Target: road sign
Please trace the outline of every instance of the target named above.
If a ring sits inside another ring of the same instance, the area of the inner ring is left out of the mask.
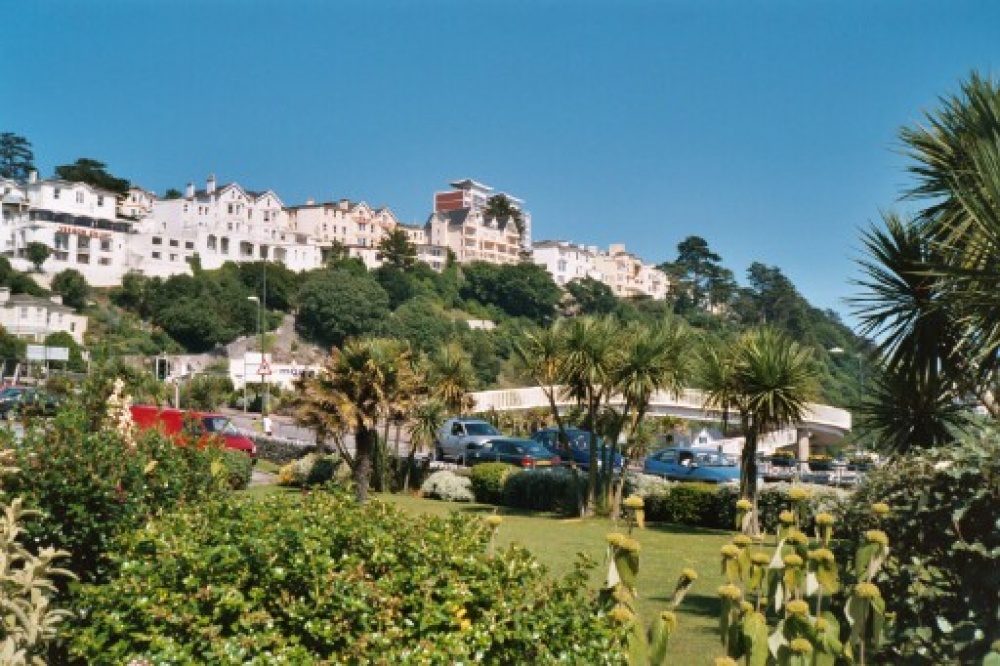
[[[260,364],[258,369],[257,374],[264,376],[272,374],[270,366],[266,358],[264,358]]]

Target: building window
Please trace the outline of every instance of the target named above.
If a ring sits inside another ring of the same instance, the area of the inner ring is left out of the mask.
[[[228,204],[228,212],[229,214],[233,214],[234,208],[233,204],[229,203],[231,204]]]
[[[270,219],[270,211],[265,210],[263,213],[263,218],[265,222],[269,221]]]
[[[155,245],[162,245],[162,238],[160,237],[153,237],[152,240],[152,244]]]
[[[20,318],[26,318],[27,316],[27,307],[22,306],[20,309]]]
[[[161,255],[161,253],[159,252],[153,252],[152,255],[151,255],[153,259],[160,259]]]
[[[110,239],[105,239],[101,241],[100,249],[105,252],[111,251],[112,247],[112,243]]]
[[[67,250],[69,245],[68,240],[68,235],[64,233],[56,233],[54,236],[54,240],[55,250]]]
[[[81,236],[77,240],[77,246],[78,250],[89,250],[90,246],[90,238]]]
[[[209,235],[207,241],[207,245],[209,250],[215,251],[217,248],[217,238],[213,235]]]
[[[53,198],[56,199],[60,199],[61,189],[57,187],[58,188],[54,188],[53,194]]]
[[[185,244],[185,249],[194,249],[194,242],[190,241],[186,241]]]
[[[179,244],[178,240],[174,239],[170,239],[169,242],[169,246],[172,247],[179,247]]]
[[[77,258],[77,263],[82,264],[90,264],[90,255],[83,253],[78,253]]]
[[[85,203],[84,202],[84,196],[82,192],[76,192],[75,196],[76,202],[76,203],[81,204]]]
[[[103,257],[98,260],[99,265],[106,266],[111,265],[111,259],[106,257]]]
[[[178,259],[178,255],[176,254],[170,254],[169,256],[169,260],[172,261],[177,261]]]
[[[97,205],[100,207],[104,205],[104,197],[100,194],[97,199]]]

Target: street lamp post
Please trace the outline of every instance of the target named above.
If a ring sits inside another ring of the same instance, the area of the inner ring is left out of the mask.
[[[261,342],[261,359],[258,368],[258,373],[261,366],[264,362],[263,338],[261,322],[261,300],[256,296],[248,296],[248,300],[256,302],[257,306],[257,334]],[[262,411],[266,415],[263,405],[267,405],[263,396],[264,380],[264,375],[260,374],[261,379],[262,399]],[[249,380],[244,372],[244,404],[246,407],[246,386]]]

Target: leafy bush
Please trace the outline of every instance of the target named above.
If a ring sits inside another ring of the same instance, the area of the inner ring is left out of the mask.
[[[299,486],[304,487],[322,484],[332,480],[340,463],[338,456],[313,452],[306,455],[283,466],[279,472],[278,479],[278,484],[284,486]]]
[[[648,520],[703,527],[721,528],[724,517],[717,515],[716,508],[719,502],[719,488],[713,485],[698,483],[677,483],[671,485],[667,492],[645,497],[645,515]]]
[[[896,613],[896,631],[886,660],[896,663],[930,664],[947,663],[980,663],[1000,633],[997,591],[1000,587],[1000,435],[989,430],[949,447],[911,454],[869,474],[850,503],[843,522],[851,538],[873,527],[870,508],[874,502],[886,502],[892,511],[880,524],[894,545],[890,557],[877,582],[882,589],[890,612]]]
[[[221,453],[221,461],[224,465],[226,470],[229,487],[234,490],[246,489],[249,485],[252,476],[253,466],[253,461],[245,452],[234,450],[224,449]]]
[[[241,496],[175,513],[126,538],[115,560],[120,576],[105,586],[87,586],[80,592],[88,615],[77,623],[68,639],[71,655],[85,663],[127,663],[138,658],[154,663],[435,663],[585,663],[622,664],[625,660],[617,630],[599,614],[596,596],[587,592],[588,571],[583,566],[556,580],[526,551],[514,546],[491,557],[484,555],[492,529],[485,523],[454,514],[446,518],[408,515],[376,501],[360,507],[343,493],[322,493],[253,497]]]
[[[625,497],[633,495],[645,498],[648,496],[668,492],[672,484],[671,482],[659,476],[635,472],[626,472],[625,479],[624,493]]]
[[[501,462],[493,462],[478,465],[472,468],[471,477],[472,489],[477,502],[500,505],[503,501],[504,484],[508,476],[518,471],[517,467]]]
[[[137,528],[150,516],[184,503],[196,503],[226,492],[225,450],[220,447],[179,447],[155,430],[127,436],[111,427],[89,430],[90,416],[70,406],[49,423],[29,426],[15,453],[15,464],[25,472],[12,477],[2,490],[3,502],[19,496],[42,512],[42,516],[28,525],[26,544],[35,552],[47,546],[71,552],[70,569],[83,580],[102,580],[106,571],[102,558],[116,535]]]
[[[431,474],[424,482],[421,487],[421,494],[426,497],[448,501],[467,502],[475,502],[475,497],[472,491],[472,483],[470,478],[466,476],[460,476],[449,470],[443,470]]]
[[[525,470],[508,476],[504,484],[503,504],[508,507],[538,511],[550,511],[566,515],[578,515],[586,490],[587,480],[580,472],[567,468],[556,468],[544,470]]]

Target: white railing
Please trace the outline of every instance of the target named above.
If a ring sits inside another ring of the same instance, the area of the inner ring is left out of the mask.
[[[483,391],[472,394],[476,412],[522,410],[541,408],[549,408],[549,400],[541,387],[527,387],[523,388]],[[649,412],[653,414],[678,416],[694,420],[717,421],[722,417],[720,411],[705,409],[705,392],[694,389],[684,389],[678,394],[663,392],[655,393],[651,401]],[[834,431],[839,434],[845,434],[853,428],[850,411],[822,404],[810,403],[800,425],[807,428],[811,427]],[[566,398],[558,387],[554,387],[557,405],[560,409],[569,408],[575,405],[574,401]],[[620,395],[611,399],[611,405],[619,406],[623,403]]]

